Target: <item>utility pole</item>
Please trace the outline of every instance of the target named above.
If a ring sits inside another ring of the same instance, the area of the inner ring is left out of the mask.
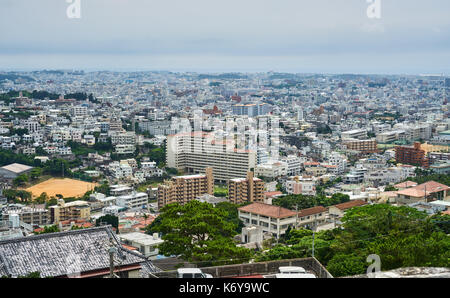
[[[426,183],[424,187],[425,187],[424,191],[425,189],[425,202],[427,202],[427,194]]]
[[[312,256],[314,259],[315,253],[315,233],[316,225],[314,221],[313,224],[313,237],[312,241],[313,239],[312,244]]]

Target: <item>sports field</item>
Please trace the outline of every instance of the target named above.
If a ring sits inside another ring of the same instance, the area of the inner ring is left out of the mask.
[[[55,196],[60,193],[64,198],[71,197],[79,197],[83,196],[86,192],[95,189],[93,188],[99,184],[95,183],[91,183],[78,180],[70,179],[67,178],[63,179],[59,179],[53,178],[40,183],[26,189],[28,191],[32,193],[33,197],[38,197],[45,191],[49,197]]]

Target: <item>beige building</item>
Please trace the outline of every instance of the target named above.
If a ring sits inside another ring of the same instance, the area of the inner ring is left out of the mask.
[[[238,209],[239,218],[243,221],[245,226],[257,226],[261,227],[264,233],[271,233],[274,237],[278,238],[285,233],[289,226],[295,227],[297,220],[297,213],[288,209],[277,206],[255,202],[255,203],[239,208]]]
[[[314,228],[325,223],[326,223],[326,219],[328,214],[328,209],[322,206],[316,206],[318,207],[314,207],[301,210],[298,213],[298,218],[297,225],[298,227],[307,228]]]
[[[257,156],[255,151],[235,149],[235,142],[225,142],[222,140],[215,140],[213,133],[197,132],[191,133],[181,133],[167,136],[167,152],[166,159],[168,167],[175,168],[190,173],[196,174],[203,173],[207,167],[213,168],[215,180],[225,182],[236,177],[245,177],[246,173],[256,166]]]
[[[62,221],[69,220],[90,219],[90,206],[88,202],[84,201],[77,201],[66,203],[62,200],[58,200],[58,205],[49,207],[50,211],[50,223],[57,224]]]
[[[240,204],[246,202],[264,202],[264,183],[261,179],[255,178],[253,172],[249,171],[246,178],[241,178],[233,179],[229,180],[228,185],[228,193],[230,202],[236,204]]]
[[[349,139],[344,141],[344,145],[348,148],[346,149],[358,151],[364,154],[369,153],[376,153],[378,152],[377,143],[376,139],[358,140],[360,139]]]
[[[450,188],[446,185],[433,181],[428,181],[428,182],[418,185],[405,188],[396,192],[397,194],[396,203],[400,205],[406,205],[419,202],[429,202],[437,200],[440,201],[450,201]]]
[[[214,195],[214,185],[213,168],[206,168],[204,175],[195,175],[177,176],[166,182],[158,187],[158,208],[161,208],[168,204],[175,203],[185,204],[204,194]]]
[[[2,217],[4,221],[8,221],[10,216],[10,215],[15,214],[19,215],[20,221],[21,221],[27,224],[36,225],[45,225],[49,224],[49,213],[48,209],[40,208],[25,207],[18,210],[7,210],[3,212]]]

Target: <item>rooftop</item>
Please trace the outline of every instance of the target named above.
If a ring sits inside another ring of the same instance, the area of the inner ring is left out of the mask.
[[[353,200],[348,202],[347,202],[331,206],[329,207],[335,207],[341,210],[344,210],[359,206],[362,206],[367,204],[368,203],[362,200]]]
[[[7,170],[11,172],[17,173],[21,173],[29,170],[33,168],[33,167],[17,163],[12,163],[14,164],[7,165],[0,168],[3,169]]]
[[[136,252],[130,251],[121,246],[115,237],[109,226],[37,235],[9,240],[0,241],[0,276],[9,276],[14,277],[27,275],[33,272],[40,272],[42,277],[61,277],[78,272],[85,273],[97,271],[109,268],[109,257],[108,250],[111,244],[118,249],[117,257],[120,259],[122,266],[133,265],[138,265],[144,262],[148,263],[144,257]],[[150,263],[154,271],[160,271],[155,267]]]
[[[292,211],[288,209],[277,206],[275,206],[267,204],[255,202],[249,205],[242,207],[238,208],[238,210],[255,214],[257,214],[274,218],[284,218],[289,217],[296,216],[296,212]]]

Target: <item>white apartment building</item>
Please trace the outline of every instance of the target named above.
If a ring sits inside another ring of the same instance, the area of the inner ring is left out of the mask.
[[[312,195],[312,196],[316,194],[315,182],[314,180],[310,178],[306,178],[294,177],[293,179],[289,180],[287,180],[285,184],[286,192],[289,194],[293,194]]]
[[[141,208],[145,205],[148,204],[148,196],[146,193],[138,192],[134,192],[130,194],[117,197],[116,202],[117,206],[124,207],[132,209],[133,208]]]
[[[341,133],[341,136],[342,140],[347,139],[367,139],[367,131],[364,129],[356,129],[354,130],[346,131]]]
[[[364,180],[365,174],[367,171],[367,169],[360,166],[356,166],[347,174],[344,177],[344,182],[347,183],[353,183],[357,184],[358,183],[362,183]]]
[[[133,176],[133,170],[131,166],[127,163],[126,163],[113,162],[109,164],[109,172],[110,170],[112,176],[117,179],[129,178]]]
[[[111,134],[110,132],[111,142],[114,145],[119,145],[128,144],[135,145],[136,143],[136,134],[133,132],[112,132]]]
[[[57,150],[57,154],[62,155],[71,155],[72,153],[71,148],[69,147],[59,147]]]
[[[118,154],[132,154],[134,153],[136,149],[135,145],[129,144],[119,144],[115,146],[115,152]]]
[[[394,129],[404,130],[405,132],[405,139],[410,141],[422,139],[424,140],[428,140],[431,138],[432,134],[432,126],[433,125],[424,123],[425,124],[410,124],[398,123],[394,125]]]
[[[328,160],[330,164],[335,166],[337,167],[336,170],[337,174],[341,174],[344,173],[347,167],[348,162],[347,158],[343,155],[337,152],[333,152],[328,156]]]
[[[86,106],[81,106],[81,105],[79,106],[73,106],[70,111],[71,115],[75,117],[83,117],[87,115],[88,114],[88,110]]]
[[[260,177],[275,178],[288,175],[288,165],[286,162],[276,161],[272,161],[265,164],[261,164],[256,166],[255,171],[255,176]]]
[[[143,170],[156,168],[156,162],[141,162],[141,167]]]
[[[388,124],[376,123],[376,124],[374,123],[372,127],[373,133],[375,133],[375,135],[377,135],[391,130],[391,126]]]
[[[183,133],[167,136],[167,150],[166,159],[168,167],[180,169],[190,174],[199,174],[204,173],[206,168],[210,167],[213,168],[214,178],[216,180],[225,182],[236,177],[245,177],[248,171],[255,167],[257,158],[256,152],[249,150],[234,149],[234,144],[230,144],[230,148],[223,140],[216,142],[213,138],[213,134],[201,132]]]
[[[302,168],[302,160],[296,156],[294,155],[289,155],[289,156],[281,158],[281,161],[287,164],[287,175],[290,176],[300,175]]]

